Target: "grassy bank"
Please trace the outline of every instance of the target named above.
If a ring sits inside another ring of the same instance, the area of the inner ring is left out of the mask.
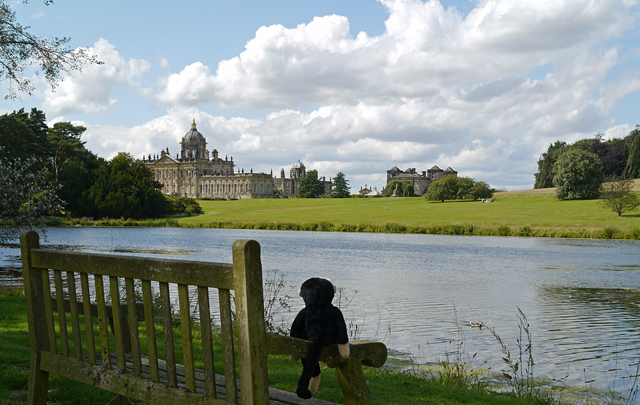
[[[439,377],[418,377],[404,373],[385,370],[367,369],[365,376],[372,392],[373,404],[403,405],[416,404],[505,404],[545,404],[551,401],[539,399],[518,399],[510,394],[500,394],[485,392],[480,385],[474,389],[462,388],[455,380]],[[0,403],[8,405],[25,404],[28,379],[29,353],[29,343],[24,295],[12,292],[0,291],[0,357]],[[58,404],[109,404],[113,399],[113,394],[62,378],[51,375],[49,401]],[[294,392],[301,370],[300,364],[283,357],[269,357],[269,385]],[[339,403],[343,401],[334,370],[324,368],[321,389],[315,396],[319,398]],[[175,327],[176,342],[180,342],[180,327]],[[144,352],[145,336],[141,335],[141,342]],[[196,358],[196,365],[201,368],[201,358]],[[196,342],[199,338],[197,332],[193,337]],[[156,332],[161,335],[161,328]],[[178,357],[181,350],[177,350]]]
[[[199,200],[205,214],[197,216],[145,221],[121,220],[89,221],[85,220],[59,221],[56,225],[107,226],[177,226],[184,227],[353,232],[504,236],[618,239],[640,240],[640,211],[628,213],[621,216],[602,208],[600,200],[558,200],[553,197],[554,189],[534,190],[496,193],[494,202],[466,201],[427,202],[421,198],[372,198],[328,199],[284,199],[217,201]]]

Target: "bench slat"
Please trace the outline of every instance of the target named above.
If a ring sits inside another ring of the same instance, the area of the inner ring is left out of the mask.
[[[51,297],[51,290],[48,270],[43,270],[41,274],[42,274],[42,279],[44,300],[45,312],[49,342],[49,350],[53,353],[57,353],[57,345],[55,328],[52,304]]]
[[[226,383],[226,389],[230,396],[234,396],[237,390],[235,367],[235,356],[234,352],[232,316],[230,291],[227,289],[219,289],[219,302],[221,322],[221,337],[223,349],[223,358]],[[230,402],[237,403],[237,398],[230,397]]]
[[[36,268],[54,268],[60,270],[120,277],[131,277],[131,269],[136,269],[136,278],[164,282],[185,284],[218,288],[233,289],[233,268],[232,264],[190,261],[137,257],[75,252],[61,252],[44,249],[31,249],[32,266]]]
[[[117,368],[124,371],[125,365],[123,337],[123,332],[121,310],[120,300],[119,281],[117,277],[111,276],[109,278],[110,285],[111,305],[113,317],[109,319],[113,321],[113,331],[117,356]]]
[[[56,269],[54,272],[54,279],[56,294],[58,310],[58,323],[60,335],[62,354],[65,357],[69,357],[69,344],[67,330],[66,317],[63,303],[64,301],[64,291],[62,285],[61,271]]]
[[[105,361],[107,368],[111,370],[110,355],[109,357],[110,350],[109,345],[107,323],[106,305],[105,300],[103,279],[102,275],[94,274],[94,281],[96,293],[96,301],[98,309],[98,319],[101,348],[102,357]]]
[[[73,379],[77,381],[103,389],[144,402],[160,404],[197,404],[230,405],[225,401],[220,399],[206,398],[199,394],[191,393],[185,390],[177,390],[160,383],[151,383],[147,380],[141,379],[132,375],[111,370],[108,368],[92,366],[86,363],[64,358],[47,352],[43,352],[41,366],[43,370]]]
[[[88,273],[81,273],[81,286],[83,301],[82,301],[85,324],[85,330],[89,363],[95,365],[96,363],[96,356],[94,336],[93,325],[91,313],[90,290],[89,288]]]
[[[81,336],[80,326],[78,313],[77,308],[77,300],[75,280],[75,276],[73,272],[67,272],[67,278],[69,297],[70,302],[73,305],[70,305],[70,309],[74,347],[75,358],[79,359],[83,357],[82,351]]]
[[[194,363],[191,327],[191,318],[188,286],[185,284],[178,284],[178,289],[180,312],[180,319],[183,354],[183,364],[185,367],[185,376],[187,389],[192,392],[196,392],[195,366]]]
[[[140,346],[138,326],[138,321],[136,309],[136,300],[134,282],[133,278],[126,278],[125,280],[127,307],[127,311],[130,335],[131,351],[133,362],[134,373],[137,377],[142,375]]]
[[[145,319],[145,325],[147,341],[147,349],[148,353],[151,378],[155,383],[160,381],[158,366],[157,344],[156,338],[154,317],[153,310],[153,298],[151,288],[151,282],[148,280],[142,280],[143,299]]]
[[[198,287],[198,294],[200,323],[201,329],[202,345],[204,369],[204,377],[206,395],[210,397],[216,398],[215,377],[215,367],[214,362],[211,317],[208,287]]]
[[[174,342],[173,335],[172,314],[170,302],[169,287],[168,283],[164,282],[160,282],[159,284],[162,312],[163,324],[164,346],[167,365],[168,379],[167,383],[171,387],[177,387],[176,364]]]

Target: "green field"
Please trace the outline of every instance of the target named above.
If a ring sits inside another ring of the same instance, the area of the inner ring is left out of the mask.
[[[205,213],[199,216],[178,218],[177,223],[181,226],[228,228],[371,232],[483,235],[640,239],[640,211],[618,215],[601,207],[600,200],[558,200],[553,197],[553,189],[496,193],[494,203],[483,203],[479,201],[462,201],[428,202],[421,198],[279,199],[267,199],[221,201],[199,200]]]

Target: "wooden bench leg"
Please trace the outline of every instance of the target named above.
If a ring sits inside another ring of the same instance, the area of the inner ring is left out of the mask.
[[[50,373],[40,370],[40,353],[32,353],[31,357],[29,375],[28,393],[27,404],[30,405],[45,405],[47,401],[48,384],[49,374]]]
[[[336,371],[339,383],[343,392],[345,400],[345,405],[370,405],[371,401],[371,394],[362,371],[362,365],[360,361],[355,359],[340,363],[338,363]]]

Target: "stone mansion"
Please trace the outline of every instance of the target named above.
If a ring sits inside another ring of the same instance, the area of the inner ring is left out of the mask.
[[[444,170],[440,169],[436,164],[430,169],[421,173],[421,174],[417,172],[415,168],[408,168],[407,170],[403,171],[396,166],[387,171],[387,184],[393,180],[399,180],[401,181],[405,179],[409,180],[414,185],[414,194],[422,196],[426,194],[430,184],[448,175],[457,176],[457,171],[455,171],[450,167]]]
[[[170,155],[168,147],[158,155],[143,157],[142,162],[155,173],[155,180],[162,184],[163,194],[185,196],[196,198],[247,199],[252,198],[272,198],[293,197],[298,193],[301,178],[306,175],[306,167],[299,160],[290,170],[290,178],[285,178],[285,170],[281,169],[280,178],[274,178],[272,173],[254,173],[252,168],[248,173],[244,169],[236,171],[233,157],[221,158],[216,148],[211,152],[206,148],[207,142],[203,135],[197,131],[195,119],[191,126],[191,130],[185,134],[180,143],[182,152],[174,157]],[[323,176],[321,180],[325,187],[325,196],[331,192],[331,179],[327,182]]]

